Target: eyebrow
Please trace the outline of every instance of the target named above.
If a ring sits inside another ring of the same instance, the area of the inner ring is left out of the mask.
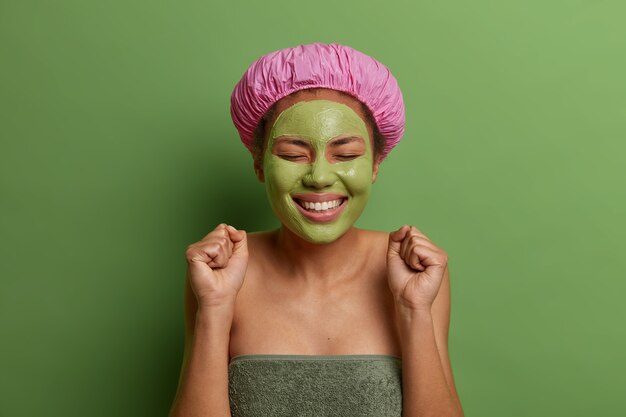
[[[311,143],[303,139],[291,138],[278,138],[275,142],[275,144],[284,142],[295,145],[302,146],[309,146],[310,144]]]
[[[350,137],[342,138],[334,141],[330,143],[330,146],[334,147],[346,144],[357,141],[362,141],[364,140],[360,137],[356,136],[352,136]]]

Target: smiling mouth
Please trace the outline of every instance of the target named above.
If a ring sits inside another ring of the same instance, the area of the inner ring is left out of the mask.
[[[347,197],[344,197],[336,199],[320,202],[311,202],[295,198],[292,199],[302,208],[308,212],[315,213],[324,213],[331,212],[340,207],[347,201]]]

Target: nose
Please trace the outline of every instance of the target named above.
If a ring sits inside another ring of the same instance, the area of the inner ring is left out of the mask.
[[[303,177],[302,181],[305,186],[318,189],[322,189],[333,185],[337,180],[336,174],[333,170],[331,164],[323,157],[317,157],[315,161],[311,163],[309,172]]]

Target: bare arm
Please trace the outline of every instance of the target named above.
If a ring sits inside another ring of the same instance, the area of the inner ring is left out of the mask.
[[[229,336],[235,304],[228,305],[197,308],[197,303],[188,281],[185,292],[185,348],[178,390],[168,417],[231,417],[229,402],[228,387]]]
[[[247,237],[245,230],[239,231],[223,222],[201,240],[188,246],[186,253],[188,265],[185,292],[185,348],[178,390],[169,415],[171,417],[230,417],[228,377],[230,331],[234,314],[235,299],[244,281],[248,260]]]
[[[398,321],[401,339],[403,356],[403,417],[410,417],[418,416],[423,417],[433,416],[442,417],[463,417],[464,413],[454,383],[448,352],[448,335],[450,312],[450,295],[449,272],[446,268],[440,290],[430,310],[412,311],[398,311]]]

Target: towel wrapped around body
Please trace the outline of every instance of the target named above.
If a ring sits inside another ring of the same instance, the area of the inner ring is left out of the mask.
[[[229,395],[232,417],[288,417],[322,417],[326,416],[357,417],[401,417],[402,405],[402,373],[401,358],[389,355],[241,355],[233,357],[229,365]]]

